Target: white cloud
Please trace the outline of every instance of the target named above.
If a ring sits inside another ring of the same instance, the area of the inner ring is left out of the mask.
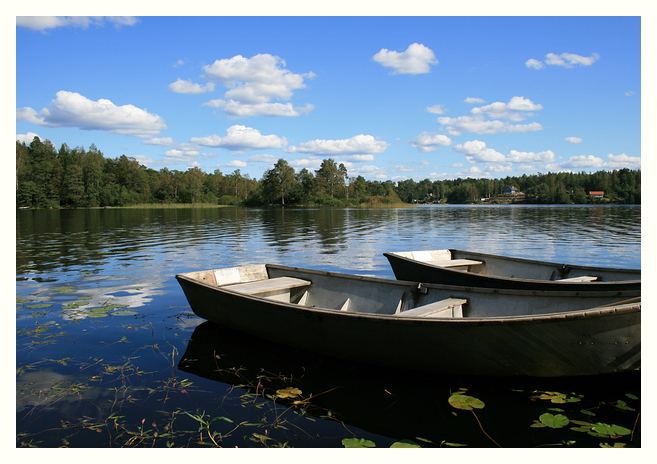
[[[406,51],[402,52],[390,51],[384,48],[374,55],[373,60],[380,63],[384,66],[394,68],[393,74],[421,74],[430,72],[430,65],[436,65],[439,63],[433,51],[422,44],[414,43],[409,46]]]
[[[450,138],[444,135],[431,132],[424,131],[410,141],[411,145],[415,147],[419,152],[424,153],[431,152],[437,150],[439,146],[447,146],[451,145],[452,141]]]
[[[545,65],[540,61],[532,58],[532,59],[527,60],[525,64],[527,68],[542,69]]]
[[[578,144],[582,142],[582,139],[578,137],[568,137],[564,140],[572,144]]]
[[[245,162],[240,160],[234,160],[226,164],[221,165],[221,166],[226,167],[232,167],[239,168],[246,167],[249,165]]]
[[[216,105],[217,108],[223,106],[223,111],[227,114],[232,117],[266,116],[266,117],[289,116],[298,116],[302,113],[306,113],[313,110],[314,106],[309,104],[304,107],[293,107],[291,103],[270,103],[248,104],[242,104],[233,100],[226,102],[219,100],[214,100],[205,105],[207,106]]]
[[[263,135],[256,129],[240,125],[235,125],[227,128],[227,135],[224,137],[213,135],[205,137],[193,137],[190,142],[209,147],[222,148],[232,151],[250,150],[284,148],[287,144],[287,140],[274,135]]]
[[[633,91],[627,91],[623,93],[627,96],[633,96],[635,92]]]
[[[522,112],[535,111],[543,109],[542,105],[534,103],[532,101],[521,96],[513,96],[509,102],[510,103],[497,102],[481,107],[472,109],[470,114],[478,115],[485,114],[494,119],[500,119],[504,118],[514,121],[520,121],[526,119]]]
[[[258,54],[249,59],[239,55],[226,59],[216,60],[213,64],[203,67],[205,73],[204,77],[210,81],[223,83],[228,89],[224,95],[225,100],[214,100],[204,105],[212,107],[223,107],[225,112],[233,116],[243,117],[263,115],[268,116],[299,116],[301,112],[307,112],[313,109],[313,105],[308,105],[304,108],[293,108],[291,104],[285,105],[270,102],[274,99],[284,101],[290,100],[295,90],[305,88],[304,79],[311,79],[315,77],[315,73],[295,74],[285,68],[285,61],[279,57],[268,54]]]
[[[609,161],[605,162],[602,158],[597,157],[593,155],[584,155],[571,157],[565,162],[548,166],[549,169],[555,170],[569,170],[578,171],[584,169],[601,169],[610,170],[626,168],[631,169],[641,169],[641,157],[632,157],[625,154],[618,155],[608,154],[607,157]]]
[[[608,168],[615,169],[620,169],[624,168],[633,169],[641,169],[641,157],[632,157],[627,155],[623,153],[624,154],[618,155],[608,154],[609,162],[605,164]]]
[[[524,64],[528,67],[536,69],[542,69],[544,65],[558,66],[567,68],[571,68],[576,65],[583,66],[590,66],[601,57],[596,53],[594,53],[589,57],[585,57],[580,55],[569,53],[563,53],[559,55],[554,53],[548,53],[544,62],[531,58]]]
[[[480,98],[471,97],[467,97],[464,101],[466,103],[470,104],[474,104],[485,103],[485,100],[484,100]]]
[[[305,168],[311,171],[318,170],[321,166],[323,160],[317,157],[311,156],[305,158],[298,158],[294,160],[289,160],[289,165],[293,167],[297,172]]]
[[[342,155],[355,155],[376,154],[384,152],[390,144],[386,142],[376,140],[373,136],[360,134],[349,139],[337,140],[321,140],[319,139],[308,142],[302,143],[297,146],[292,146],[285,150],[290,153],[302,153],[333,156]]]
[[[253,156],[249,157],[248,161],[251,162],[260,162],[269,163],[273,164],[274,163],[280,159],[280,157],[275,157],[274,155],[266,154],[258,154]]]
[[[445,112],[444,108],[443,110],[443,105],[437,104],[439,105],[434,105],[430,107],[427,107],[426,110],[427,112],[435,114],[444,114]]]
[[[360,176],[378,179],[387,180],[389,176],[389,172],[387,169],[378,167],[373,165],[366,165],[364,166],[358,166],[352,170],[348,170],[349,176],[355,177],[360,175]]]
[[[355,154],[351,155],[338,155],[340,156],[340,160],[344,160],[357,163],[374,161],[375,160],[374,155],[370,154]]]
[[[24,143],[29,146],[32,141],[33,141],[34,137],[38,137],[43,143],[43,139],[35,133],[31,132],[26,133],[28,134],[17,134],[16,136],[16,140],[20,143]]]
[[[545,162],[551,162],[555,160],[555,154],[551,150],[547,150],[542,152],[537,153],[531,152],[521,152],[514,150],[510,150],[507,160],[514,163],[522,163]]]
[[[132,105],[116,106],[108,99],[91,100],[75,92],[59,91],[51,102],[50,109],[44,108],[38,113],[30,107],[16,109],[17,120],[23,120],[36,124],[49,127],[76,127],[83,130],[102,130],[114,134],[131,135],[141,137],[152,137],[167,128],[162,118]]]
[[[205,85],[198,84],[196,83],[192,83],[191,80],[183,80],[178,78],[176,82],[170,84],[169,87],[170,90],[176,93],[191,94],[199,94],[208,92],[212,92],[214,90],[215,84],[210,82]]]
[[[464,144],[457,144],[454,148],[455,151],[462,153],[466,155],[466,160],[470,163],[501,162],[505,161],[505,156],[502,154],[490,148],[486,148],[486,143],[478,140],[465,142]]]
[[[175,143],[171,137],[166,137],[162,138],[153,138],[149,140],[146,140],[141,143],[149,145],[167,146],[171,146],[175,144]]]
[[[442,117],[438,118],[437,122],[441,125],[446,126],[447,131],[452,135],[459,135],[464,132],[483,134],[510,133],[523,133],[543,130],[543,126],[535,122],[529,124],[519,125],[521,124],[514,125],[507,122],[496,120],[490,121],[479,115],[474,117],[466,116],[461,116],[456,118]]]
[[[93,16],[16,16],[16,25],[20,27],[25,27],[33,30],[42,31],[59,27],[70,27],[86,29],[91,25],[100,26],[104,26],[106,21],[113,24],[117,27],[134,25],[140,20],[131,16],[119,16],[113,17]]]
[[[185,62],[181,59],[179,60],[175,63],[174,63],[173,67],[176,68],[181,66],[184,65]]]

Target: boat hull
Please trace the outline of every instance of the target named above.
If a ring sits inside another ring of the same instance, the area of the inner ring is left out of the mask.
[[[455,258],[484,262],[481,266],[447,267],[437,265],[440,261],[423,261],[402,256],[398,253],[384,253],[397,279],[402,280],[472,287],[550,291],[588,291],[641,290],[641,274],[639,270],[610,269],[562,264],[507,257],[457,250],[439,250],[452,253]],[[597,276],[599,280],[587,282],[567,281],[562,276]],[[403,252],[407,254],[418,252]],[[490,267],[496,271],[489,271]]]
[[[640,365],[640,303],[601,308],[593,311],[579,310],[568,312],[522,316],[430,319],[426,318],[402,318],[387,314],[352,312],[310,307],[240,294],[184,275],[177,275],[178,280],[194,312],[201,318],[269,340],[328,355],[377,365],[456,374],[496,376],[528,376],[549,377],[591,375],[638,370]],[[350,278],[340,274],[315,271],[315,276],[334,277],[337,285]],[[368,279],[384,285],[410,287],[413,283]],[[288,268],[287,274],[313,278],[295,268]],[[362,277],[352,277],[357,280],[369,280]],[[539,292],[535,297],[545,299]]]

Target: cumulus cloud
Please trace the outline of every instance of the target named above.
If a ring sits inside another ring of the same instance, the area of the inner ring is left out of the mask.
[[[555,154],[551,150],[547,150],[542,152],[537,153],[531,152],[521,152],[514,150],[510,150],[507,160],[514,163],[526,163],[547,162],[551,162],[555,160]]]
[[[512,124],[508,122],[497,120],[486,120],[481,114],[473,117],[469,116],[461,116],[456,118],[442,117],[438,118],[437,122],[441,125],[446,127],[447,131],[452,135],[459,135],[464,132],[483,134],[512,133],[524,133],[542,130],[543,128],[541,124],[535,122],[528,124]]]
[[[179,78],[176,82],[170,84],[169,87],[170,90],[176,93],[191,94],[199,94],[213,91],[215,87],[215,84],[210,82],[205,85],[203,85],[196,83],[192,83],[191,80],[183,80]]]
[[[212,64],[204,67],[204,78],[212,82],[222,83],[227,89],[223,99],[209,101],[205,106],[221,108],[232,117],[265,116],[298,116],[302,113],[311,111],[314,106],[308,105],[304,108],[295,108],[290,104],[276,103],[271,100],[287,101],[291,99],[295,91],[306,87],[303,79],[311,79],[315,77],[315,73],[295,74],[285,68],[285,61],[279,57],[268,54],[258,54],[249,59],[239,55],[226,59],[217,60]]]
[[[452,140],[448,137],[444,135],[432,132],[424,131],[410,141],[410,144],[416,148],[419,152],[424,153],[435,151],[441,146],[448,146],[452,144]]]
[[[593,155],[585,155],[575,156],[562,163],[552,166],[553,169],[570,170],[595,169],[604,169],[609,170],[626,168],[631,169],[641,169],[641,158],[628,156],[624,153],[620,155],[607,154],[608,162],[602,159]]]
[[[467,97],[464,101],[466,103],[470,104],[474,104],[485,103],[485,100],[484,100],[480,98],[471,97]]]
[[[16,109],[17,121],[24,120],[31,123],[49,127],[76,127],[83,130],[100,130],[115,134],[129,135],[146,138],[156,135],[167,127],[161,117],[131,105],[116,106],[110,100],[104,99],[93,101],[75,92],[59,91],[51,102],[50,109],[45,108],[38,112],[28,107]]]
[[[345,155],[371,155],[384,152],[390,144],[386,142],[376,140],[373,136],[360,134],[349,139],[337,140],[322,140],[318,139],[308,142],[302,143],[296,146],[292,146],[285,150],[290,153],[301,153],[332,156]]]
[[[534,103],[532,101],[521,96],[515,96],[507,103],[499,102],[495,102],[489,105],[471,109],[471,114],[478,115],[486,115],[495,119],[508,119],[514,121],[520,121],[526,118],[523,112],[542,110],[542,105]]]
[[[582,142],[582,139],[578,137],[568,137],[564,140],[572,144],[577,144]]]
[[[171,146],[175,143],[171,137],[165,137],[163,138],[153,138],[149,140],[145,140],[141,143],[149,145],[167,146]]]
[[[259,154],[249,157],[248,161],[251,162],[256,162],[272,164],[272,165],[277,162],[280,157],[275,157],[274,155],[266,154]]]
[[[373,56],[373,60],[386,67],[394,68],[393,74],[421,74],[430,72],[430,65],[436,65],[439,63],[435,56],[434,52],[423,44],[413,43],[403,52],[390,51],[384,48]]]
[[[585,57],[580,55],[569,53],[556,54],[554,53],[548,53],[544,62],[531,58],[525,64],[528,68],[541,69],[546,65],[563,67],[567,68],[571,68],[577,65],[582,66],[590,66],[601,57],[596,53],[594,53],[589,57]]]
[[[313,105],[307,103],[306,107],[295,107],[290,103],[272,103],[244,104],[231,100],[221,105],[225,113],[232,117],[266,116],[266,117],[289,116],[298,116],[303,113],[308,113],[314,109]],[[216,103],[217,99],[212,101]]]
[[[455,151],[462,153],[466,155],[466,160],[470,163],[505,162],[505,156],[501,153],[486,147],[486,143],[478,140],[465,142],[464,144],[457,144],[454,148]]]
[[[443,105],[434,105],[430,107],[425,108],[427,109],[425,110],[430,113],[437,114],[444,114],[445,112],[444,108],[443,110]]]
[[[532,59],[527,60],[525,64],[527,68],[542,69],[545,65],[540,61],[532,58]]]
[[[16,26],[23,27],[42,32],[59,27],[69,27],[87,29],[90,25],[99,26],[104,26],[106,22],[112,24],[118,28],[122,26],[132,26],[140,22],[137,18],[130,16],[69,16],[16,16]]]
[[[235,125],[227,128],[227,135],[224,137],[213,135],[205,137],[195,137],[190,140],[191,143],[195,143],[204,146],[218,148],[223,148],[227,150],[234,151],[266,149],[284,148],[287,144],[287,140],[274,135],[263,135],[256,129],[240,125]]]
[[[35,133],[31,132],[26,133],[28,134],[17,134],[16,136],[16,140],[20,143],[24,143],[29,146],[32,141],[33,141],[34,137],[38,137],[43,143],[43,139]]]

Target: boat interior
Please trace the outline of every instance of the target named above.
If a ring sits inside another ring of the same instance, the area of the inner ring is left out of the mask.
[[[483,289],[463,289],[389,280],[339,274],[267,264],[220,269],[188,273],[187,277],[233,292],[269,300],[325,310],[395,316],[401,318],[417,317],[430,318],[497,317],[522,316],[583,310],[609,303],[609,298],[602,298],[591,295],[582,295],[578,297],[553,295],[549,299],[534,292],[509,291],[507,296],[502,292]]]

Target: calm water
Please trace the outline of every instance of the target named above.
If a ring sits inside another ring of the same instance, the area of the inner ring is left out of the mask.
[[[395,278],[382,252],[445,248],[457,248],[561,262],[628,268],[641,268],[641,207],[549,206],[435,206],[406,209],[174,209],[17,211],[16,220],[16,362],[17,446],[61,447],[193,447],[217,445],[232,447],[343,447],[343,439],[364,439],[381,448],[406,439],[425,447],[465,445],[472,447],[598,446],[603,443],[640,446],[640,375],[630,375],[614,380],[497,380],[444,376],[375,368],[303,352],[248,337],[202,321],[193,315],[174,274],[195,270],[263,263],[269,263]],[[616,425],[633,432],[617,437],[596,437],[567,427],[531,427],[545,413],[566,415],[570,420]],[[461,387],[486,405],[475,414],[451,407],[447,398]],[[566,404],[538,398],[535,390],[565,393]]]

